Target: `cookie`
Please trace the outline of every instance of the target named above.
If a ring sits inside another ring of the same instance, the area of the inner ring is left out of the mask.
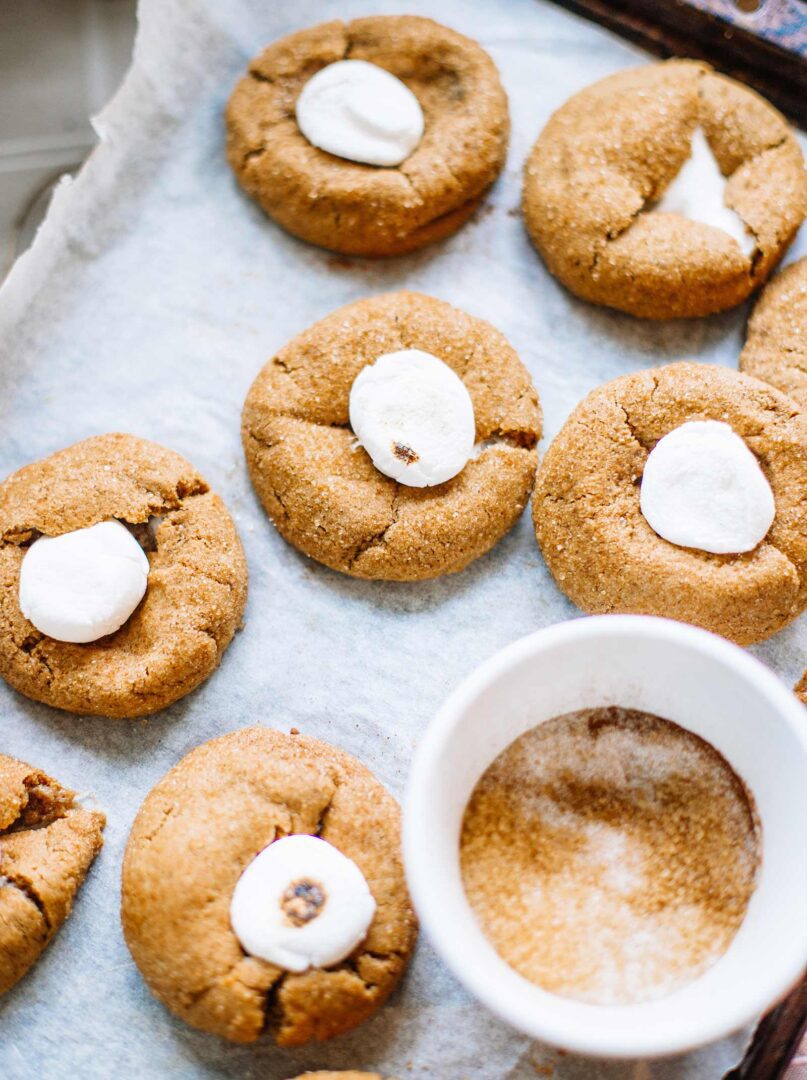
[[[551,117],[527,159],[522,206],[529,234],[551,273],[580,298],[650,319],[702,316],[737,305],[766,280],[794,237],[807,212],[807,176],[800,147],[783,117],[756,93],[700,63],[674,60],[615,73],[575,95]],[[727,233],[675,213],[643,213],[662,196],[688,158],[696,130],[702,130],[726,182],[725,205],[738,213],[755,239],[755,250],[749,256]]]
[[[0,484],[0,674],[15,689],[34,700],[75,713],[134,718],[162,709],[191,691],[214,671],[241,620],[246,597],[247,575],[245,559],[233,521],[221,501],[186,460],[159,445],[130,435],[112,434],[90,438],[19,470]],[[22,614],[19,598],[20,569],[28,546],[41,535],[56,536],[109,519],[119,519],[136,533],[147,554],[151,569],[144,599],[121,629],[95,641],[77,645],[45,636]]]
[[[100,811],[82,809],[75,801],[75,793],[62,787],[43,772],[11,757],[0,754],[0,995],[14,986],[36,961],[70,914],[74,899],[95,857],[101,849],[105,816]]]
[[[310,243],[349,255],[388,256],[406,253],[451,235],[471,216],[504,166],[509,135],[507,99],[492,59],[473,41],[426,18],[404,15],[360,18],[347,23],[333,21],[297,32],[272,44],[254,60],[232,94],[226,111],[228,159],[241,186],[284,229]],[[412,90],[422,109],[426,126],[420,143],[398,167],[382,167],[349,161],[317,148],[303,136],[295,116],[296,100],[309,78],[328,65],[346,59],[367,61],[390,72]]]
[[[798,683],[794,688],[795,692],[805,705],[807,705],[807,670]]]
[[[400,812],[397,804],[366,768],[348,754],[313,738],[285,735],[267,728],[250,728],[207,742],[184,757],[148,795],[135,819],[123,862],[122,917],[126,943],[151,990],[169,1009],[192,1026],[237,1042],[252,1042],[267,1030],[281,1047],[334,1037],[359,1025],[381,1006],[402,977],[416,938],[416,922],[406,890],[400,851]],[[255,855],[276,839],[289,834],[317,834],[359,865],[378,907],[366,938],[345,961],[295,974],[244,952],[230,925],[229,909],[234,887]]]
[[[749,320],[747,340],[739,362],[741,370],[771,384],[797,402],[803,409],[807,409],[807,256],[782,270],[764,289]]]
[[[491,548],[515,523],[529,498],[537,463],[536,445],[541,435],[541,409],[528,372],[504,337],[489,324],[421,293],[397,292],[362,300],[337,310],[296,337],[265,365],[249,391],[242,416],[242,438],[253,486],[277,529],[288,542],[331,568],[363,579],[418,580],[458,571]],[[356,447],[348,416],[350,389],[360,371],[383,354],[411,347],[433,353],[460,376],[473,402],[478,452],[452,480],[427,488],[408,487],[379,472],[363,449]]]
[[[575,409],[548,450],[538,474],[533,500],[535,535],[556,582],[571,600],[588,613],[623,612],[666,616],[698,625],[746,645],[772,635],[807,608],[807,419],[788,398],[758,380],[722,367],[684,362],[620,377],[594,390]],[[755,455],[775,497],[775,517],[766,538],[751,552],[719,555],[670,543],[654,532],[640,510],[641,477],[650,451],[664,435],[688,421],[709,419],[727,422]]]

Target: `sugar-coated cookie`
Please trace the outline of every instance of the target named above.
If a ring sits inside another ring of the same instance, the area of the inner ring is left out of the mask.
[[[618,378],[592,391],[572,413],[546,453],[536,480],[533,508],[536,536],[546,561],[559,587],[587,613],[623,612],[662,615],[699,625],[745,645],[763,639],[781,629],[807,608],[807,418],[787,397],[756,379],[722,367],[692,363],[679,363]],[[774,495],[775,515],[768,534],[754,549],[740,554],[716,554],[666,541],[652,529],[641,508],[642,477],[651,451],[665,435],[690,421],[716,420],[729,425],[754,455]]]
[[[130,435],[112,434],[89,438],[15,472],[0,485],[0,675],[18,691],[35,700],[72,712],[117,717],[141,716],[161,709],[193,690],[214,671],[240,623],[246,599],[247,569],[243,551],[233,522],[223,503],[187,461],[157,444]],[[38,630],[24,615],[20,603],[20,574],[27,551],[41,536],[55,537],[111,520],[123,522],[142,544],[150,565],[145,596],[125,623],[112,634],[84,643],[54,639]]]
[[[471,216],[504,165],[509,134],[508,104],[496,68],[487,53],[471,39],[423,17],[379,16],[324,23],[274,42],[251,62],[247,75],[238,82],[227,107],[227,156],[240,184],[286,231],[317,245],[350,255],[389,256],[408,252],[451,235]],[[385,167],[348,160],[314,146],[301,131],[294,108],[306,83],[326,66],[347,60],[370,62],[397,77],[413,92],[423,112],[424,132],[416,148],[398,166]]]
[[[76,895],[95,857],[101,848],[105,816],[100,811],[85,809],[76,803],[74,792],[62,787],[45,773],[9,756],[0,754],[0,994],[10,989],[33,965],[69,915]]]
[[[339,571],[359,577],[398,580],[424,579],[461,570],[489,549],[512,527],[527,503],[534,479],[542,415],[529,374],[503,335],[487,323],[422,293],[396,292],[362,300],[339,309],[301,333],[266,364],[251,387],[242,414],[242,436],[250,474],[258,496],[283,537],[306,554]],[[433,487],[410,487],[382,473],[356,441],[348,422],[351,389],[360,372],[382,355],[414,348],[436,356],[460,377],[473,403],[476,449],[458,475]]]
[[[250,728],[207,742],[183,758],[148,794],[132,827],[123,865],[122,916],[125,940],[150,989],[168,1008],[192,1026],[238,1042],[254,1042],[266,1029],[280,1046],[295,1046],[347,1032],[375,1013],[400,980],[415,942],[417,927],[405,884],[400,848],[400,811],[396,802],[366,768],[347,753],[313,738],[283,734],[267,728]],[[255,858],[285,836],[318,835],[359,866],[377,906],[364,940],[341,962],[300,972],[284,969],[245,951],[231,924],[230,912],[234,890]]]
[[[803,408],[807,409],[807,256],[781,270],[764,289],[749,320],[747,340],[740,358],[740,369],[745,372],[771,384],[793,399]]]
[[[523,206],[528,232],[551,272],[578,297],[647,318],[664,319],[705,315],[737,305],[768,278],[807,214],[807,175],[799,144],[783,117],[755,92],[699,63],[675,60],[618,72],[577,93],[551,117],[529,156],[525,170]],[[736,239],[723,230],[681,214],[652,210],[686,163],[699,133],[706,137],[703,146],[726,179],[722,210],[735,211],[750,232],[751,250],[745,253]]]

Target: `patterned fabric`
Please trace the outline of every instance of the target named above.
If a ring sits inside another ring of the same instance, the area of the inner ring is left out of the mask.
[[[796,53],[807,60],[807,14],[803,0],[687,0],[691,5],[744,29],[792,53]],[[753,8],[756,2],[756,10],[743,10],[743,6]]]

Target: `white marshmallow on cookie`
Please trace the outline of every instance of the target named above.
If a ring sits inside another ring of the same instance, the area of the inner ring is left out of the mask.
[[[233,931],[246,952],[288,971],[297,972],[334,965],[349,955],[366,938],[377,905],[359,867],[330,843],[318,837],[301,834],[278,839],[265,848],[249,863],[236,884],[230,904],[230,920]]]
[[[464,383],[450,367],[432,354],[415,348],[382,355],[374,363],[363,368],[352,384],[349,407],[350,424],[357,439],[380,472],[407,486],[426,487],[442,483],[458,475],[474,453],[475,421],[472,401]]]
[[[709,420],[686,422],[665,435],[649,454],[642,478],[640,498],[641,511],[653,530],[664,539],[676,545],[719,554],[737,554],[753,550],[766,536],[774,520],[775,506],[772,490],[756,458],[744,441],[727,423]]]
[[[406,84],[381,67],[363,60],[345,60],[335,62],[321,69],[306,82],[296,102],[296,119],[301,132],[311,144],[338,157],[365,164],[390,167],[401,164],[420,142],[424,129],[424,116],[418,100]]]
[[[702,128],[697,126],[692,137],[690,155],[653,208],[653,212],[675,213],[722,230],[736,241],[745,255],[750,256],[756,248],[755,240],[740,216],[725,204],[726,179],[721,171]]]
[[[116,631],[127,621],[145,594],[150,566],[147,556],[127,528],[115,519],[53,537],[42,536],[31,544],[22,561],[19,584],[19,601],[22,614],[42,633],[56,640],[73,643],[88,643]]]

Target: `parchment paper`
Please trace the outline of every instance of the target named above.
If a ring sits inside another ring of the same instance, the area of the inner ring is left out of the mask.
[[[517,213],[522,160],[550,113],[576,89],[646,57],[616,38],[540,0],[354,0],[338,5],[320,0],[143,0],[134,65],[117,97],[96,123],[103,141],[75,182],[61,187],[33,250],[18,263],[0,295],[0,476],[93,433],[122,429],[157,440],[189,457],[226,501],[236,519],[250,560],[250,596],[245,625],[216,673],[198,692],[146,722],[78,718],[30,703],[0,684],[0,748],[93,795],[109,815],[105,845],[69,921],[36,967],[0,1003],[0,1077],[238,1077],[282,1080],[308,1068],[372,1068],[400,1078],[554,1080],[715,1080],[739,1060],[748,1032],[679,1062],[604,1067],[561,1057],[513,1033],[472,1002],[422,940],[406,984],[374,1020],[334,1043],[281,1053],[268,1042],[242,1049],[189,1029],[150,997],[125,948],[118,921],[119,866],[132,817],[149,788],[187,751],[208,738],[253,723],[297,728],[353,751],[399,796],[417,738],[449,690],[494,650],[538,627],[580,615],[555,588],[536,547],[528,515],[494,551],[460,575],[415,586],[353,581],[308,561],[280,540],[251,492],[238,437],[242,398],[260,366],[286,340],[337,306],[370,293],[406,286],[432,293],[490,320],[508,336],[531,371],[543,402],[547,442],[585,392],[618,374],[689,356],[735,366],[747,310],[682,324],[649,324],[577,302],[553,281],[530,246]],[[513,134],[507,170],[482,212],[453,239],[416,255],[379,264],[335,258],[284,235],[237,189],[224,159],[222,108],[247,59],[276,36],[328,18],[404,11],[431,15],[479,39],[495,58],[510,96]],[[792,685],[807,656],[805,620],[754,650]]]

